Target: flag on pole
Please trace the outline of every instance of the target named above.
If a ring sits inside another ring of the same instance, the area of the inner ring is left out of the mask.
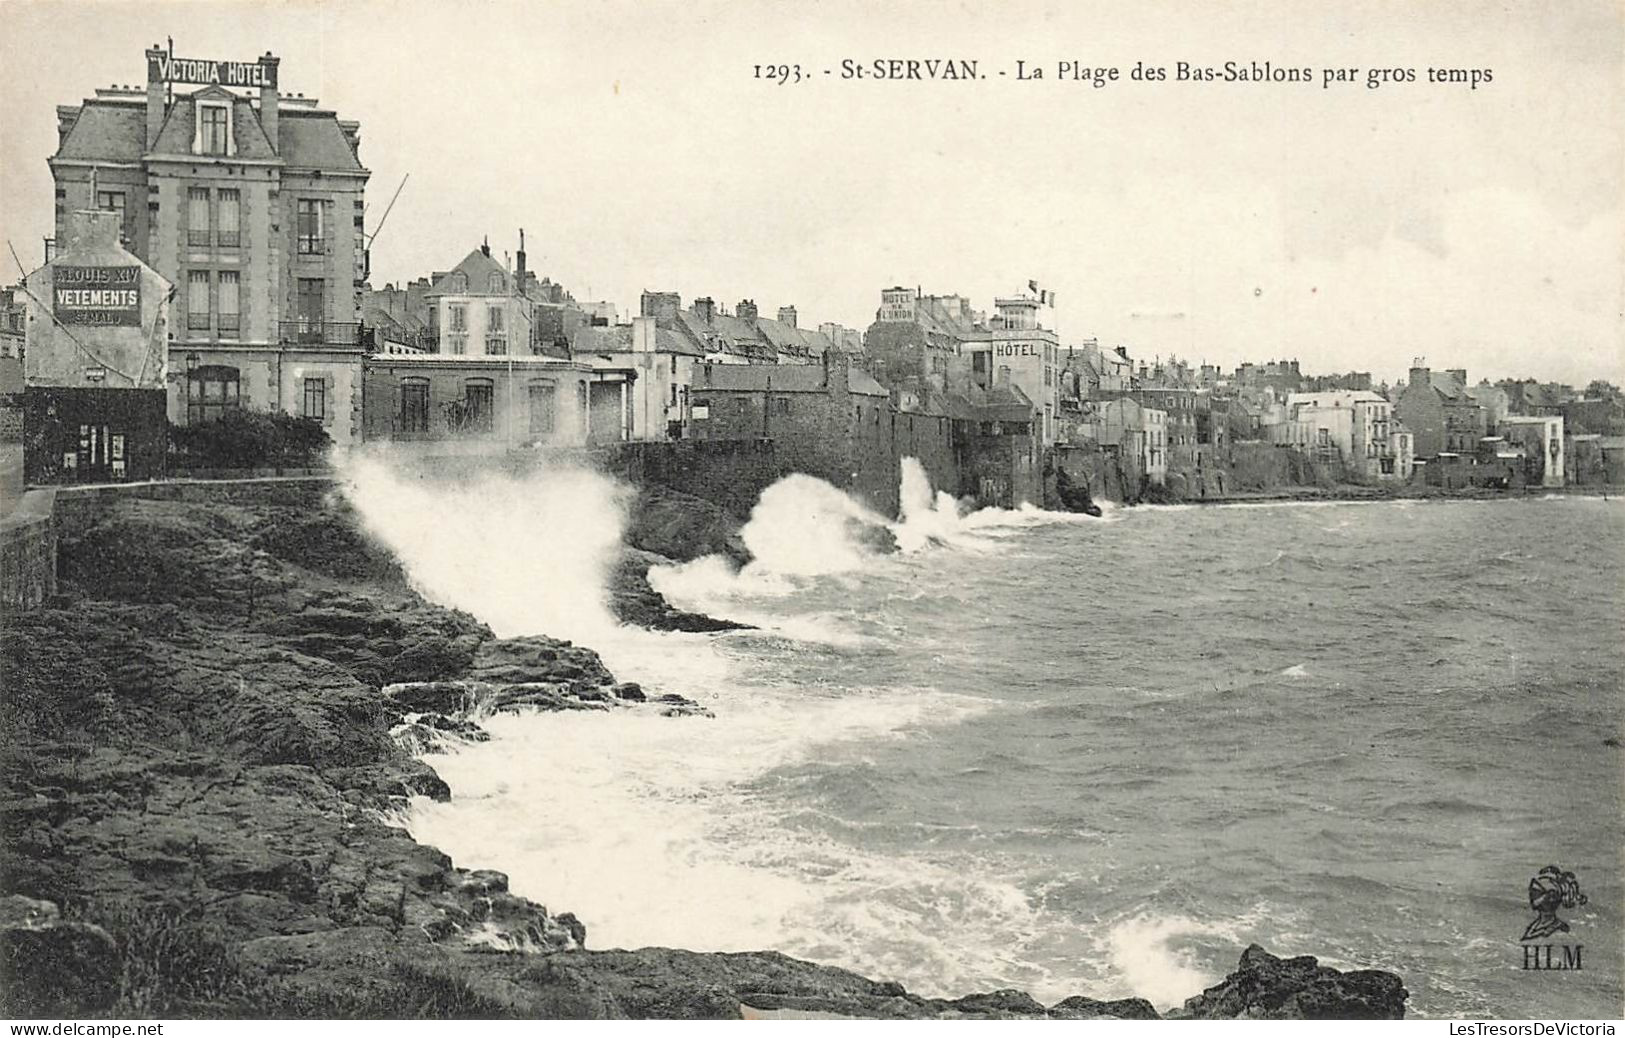
[[[1029,290],[1035,294],[1041,294],[1040,288],[1035,280],[1029,280],[1028,284]]]

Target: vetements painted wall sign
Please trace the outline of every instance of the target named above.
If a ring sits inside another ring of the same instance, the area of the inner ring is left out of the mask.
[[[141,326],[140,289],[140,268],[135,266],[60,266],[54,268],[53,309],[56,318],[64,324],[115,326]]]

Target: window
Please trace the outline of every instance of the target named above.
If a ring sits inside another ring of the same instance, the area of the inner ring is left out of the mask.
[[[241,326],[240,301],[240,272],[233,270],[224,270],[217,273],[217,324],[221,333],[240,331]]]
[[[455,292],[466,292],[468,285],[467,278],[465,274],[461,272],[455,272],[449,277],[448,284],[448,290]]]
[[[429,427],[429,385],[427,379],[410,378],[402,380],[401,388],[400,429],[405,432],[426,433]]]
[[[495,293],[499,293],[505,291],[505,280],[502,274],[493,272],[489,275],[488,282],[488,291]]]
[[[743,397],[739,397],[734,400],[736,414],[741,415],[746,415],[748,408],[748,400]]]
[[[326,379],[322,377],[308,377],[303,380],[303,409],[302,413],[305,417],[320,420],[326,418]]]
[[[789,397],[775,397],[774,404],[774,408],[775,414],[782,415],[789,415],[791,411],[791,405]]]
[[[551,383],[539,383],[533,383],[528,387],[529,405],[529,432],[534,435],[550,434],[554,431],[556,402],[556,387]]]
[[[505,355],[507,352],[507,341],[505,337],[500,335],[487,336],[485,343],[485,351],[487,355]]]
[[[235,248],[240,245],[240,195],[236,189],[222,189],[218,196],[218,219],[217,238],[219,246]]]
[[[210,244],[210,194],[208,188],[194,187],[188,190],[188,213],[187,234],[188,244],[192,246],[206,246]]]
[[[188,374],[188,423],[194,425],[219,418],[227,411],[239,409],[240,403],[240,386],[238,369],[230,366],[211,365],[197,368]]]
[[[487,311],[487,330],[491,333],[503,332],[504,327],[504,311],[502,306],[488,306]]]
[[[317,199],[299,199],[297,203],[297,252],[302,255],[318,255],[326,252],[325,241],[322,231],[322,201]]]
[[[466,428],[470,431],[479,432],[490,432],[493,427],[494,395],[492,383],[487,380],[470,380],[465,387]]]
[[[198,111],[198,131],[199,151],[204,154],[213,155],[227,155],[230,149],[229,107],[225,104],[200,103]]]
[[[100,210],[117,212],[119,219],[121,236],[125,234],[126,210],[126,194],[122,192],[98,191],[96,198],[96,208]]]
[[[678,387],[674,382],[669,386],[670,392],[670,398],[668,406],[675,407],[678,401]]]
[[[457,303],[448,304],[449,330],[453,332],[463,332],[467,330],[467,309],[465,304]]]
[[[187,329],[192,330],[207,330],[211,329],[210,312],[210,273],[205,270],[191,270],[188,275],[187,310]]]
[[[296,289],[296,304],[298,339],[302,342],[320,342],[324,340],[326,314],[325,305],[325,280],[318,278],[298,278]]]
[[[448,352],[455,355],[464,355],[467,351],[467,338],[466,334],[455,334],[448,337]]]

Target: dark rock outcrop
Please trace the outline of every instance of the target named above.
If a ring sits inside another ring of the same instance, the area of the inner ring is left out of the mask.
[[[1243,952],[1238,968],[1222,982],[1187,1001],[1178,1016],[1194,1019],[1256,1018],[1261,1019],[1403,1019],[1408,993],[1399,977],[1386,971],[1368,970],[1344,972],[1319,965],[1315,957],[1278,958],[1254,943]]]
[[[737,517],[709,501],[656,484],[640,486],[631,503],[624,539],[628,547],[679,561],[689,561],[709,555],[722,555],[740,566],[750,560],[750,554],[740,535],[742,524]]]
[[[0,1015],[15,1019],[53,1016],[64,1003],[81,1004],[91,1011],[104,1010],[115,1002],[119,991],[119,953],[113,937],[97,925],[63,919],[57,904],[16,895],[0,898]]]
[[[1094,1019],[1098,1018],[1151,1020],[1160,1018],[1154,1007],[1145,999],[1135,998],[1103,1001],[1083,996],[1071,996],[1047,1010],[1050,1017],[1060,1019]]]
[[[675,608],[649,584],[648,573],[650,566],[669,563],[673,560],[649,552],[628,548],[623,550],[616,568],[610,575],[611,608],[620,621],[654,630],[704,633],[748,628],[752,626]]]

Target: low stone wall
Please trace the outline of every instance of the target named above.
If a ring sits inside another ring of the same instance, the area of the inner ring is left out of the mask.
[[[16,508],[0,519],[0,613],[35,609],[56,592],[56,556],[57,534],[53,517],[53,502],[57,492],[51,488],[24,493]]]
[[[120,500],[139,499],[244,504],[275,504],[316,509],[335,486],[330,476],[262,479],[169,481],[82,487],[42,488],[25,492],[16,508],[0,519],[0,612],[34,610],[57,591],[56,560],[58,538],[81,536]]]

